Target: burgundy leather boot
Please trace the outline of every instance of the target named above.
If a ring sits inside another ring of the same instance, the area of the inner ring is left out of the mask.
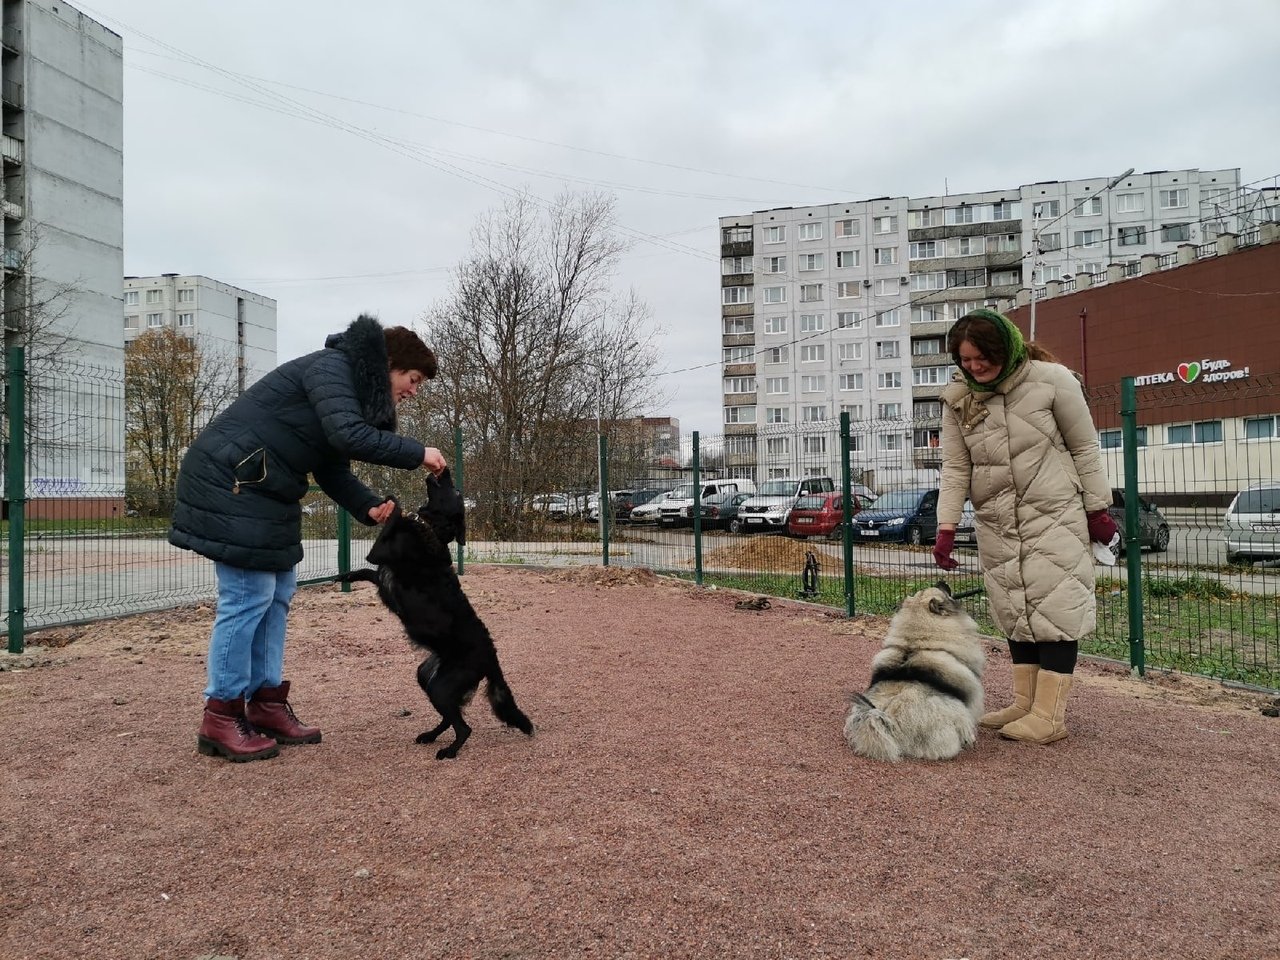
[[[222,756],[234,762],[242,762],[269,758],[278,755],[278,746],[274,740],[258,735],[249,727],[245,717],[245,707],[243,696],[232,700],[207,699],[197,741],[198,753],[210,756]]]
[[[321,729],[300,723],[288,702],[288,695],[290,684],[287,680],[274,687],[263,686],[256,691],[246,705],[246,718],[253,729],[283,745],[320,743],[321,739]]]

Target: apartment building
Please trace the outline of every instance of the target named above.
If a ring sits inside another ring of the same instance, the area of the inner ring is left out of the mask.
[[[275,300],[204,276],[166,273],[158,276],[125,277],[123,287],[124,314],[123,335],[127,344],[148,330],[169,328],[196,340],[208,354],[226,361],[235,370],[238,388],[242,391],[276,366],[277,334],[277,306]]]
[[[827,431],[844,411],[856,425],[900,421],[904,429],[853,440],[855,467],[900,484],[927,480],[939,465],[940,395],[954,370],[944,342],[950,324],[974,308],[1014,296],[1023,288],[1072,275],[1102,273],[1113,260],[1171,253],[1181,244],[1240,230],[1250,215],[1249,192],[1241,192],[1238,169],[1200,171],[1195,169],[1021,185],[979,193],[917,198],[901,197],[762,211],[720,218],[723,411],[728,463],[755,466],[762,477],[825,472],[838,475],[838,449],[814,442],[826,457],[798,462],[792,444],[768,441],[770,432]]]
[[[123,69],[121,37],[61,0],[0,0],[0,122],[3,174],[3,282],[4,346],[25,348],[31,386],[28,392],[28,494],[51,490],[85,501],[123,502],[123,390],[105,385],[123,381],[123,338],[120,327],[120,278],[123,268]],[[99,377],[74,376],[66,368],[72,363],[95,369]]]

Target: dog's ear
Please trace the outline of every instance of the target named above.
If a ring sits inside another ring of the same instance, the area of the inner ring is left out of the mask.
[[[939,580],[934,585],[937,589],[941,590],[949,596],[951,597],[952,593],[948,583],[944,580]]]

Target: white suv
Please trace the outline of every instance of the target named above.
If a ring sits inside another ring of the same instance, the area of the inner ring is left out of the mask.
[[[658,518],[661,525],[670,527],[691,523],[691,519],[695,488],[692,483],[685,483],[669,492],[661,503]],[[718,494],[743,492],[754,493],[756,488],[753,480],[741,478],[708,480],[701,483],[700,499],[704,501],[708,498]]]
[[[757,486],[755,495],[743,503],[738,510],[744,532],[762,532],[768,530],[785,530],[788,517],[795,503],[801,496],[835,491],[834,481],[829,477],[808,477],[800,479],[779,479],[764,481]]]
[[[1237,494],[1226,511],[1222,526],[1228,563],[1243,563],[1280,557],[1280,483],[1269,482],[1255,485]]]

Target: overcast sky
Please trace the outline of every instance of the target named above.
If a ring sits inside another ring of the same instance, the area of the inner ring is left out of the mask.
[[[1123,0],[869,2],[721,0],[459,2],[288,0],[97,0],[77,6],[125,38],[125,265],[127,274],[200,273],[277,299],[279,361],[310,351],[364,310],[388,324],[411,323],[448,292],[450,269],[466,254],[476,218],[519,189],[549,200],[562,190],[609,190],[633,245],[621,264],[615,286],[636,290],[660,326],[662,384],[672,401],[647,415],[679,417],[683,432],[721,433],[718,218],[772,207],[965,192],[1155,169],[1240,167],[1242,183],[1279,175],[1280,4],[1273,0]]]

